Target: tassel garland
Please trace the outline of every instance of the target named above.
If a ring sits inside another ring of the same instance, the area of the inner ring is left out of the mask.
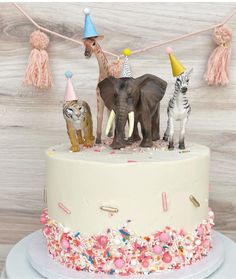
[[[213,38],[217,45],[218,45],[212,53],[209,58],[206,73],[204,74],[204,78],[208,83],[210,85],[223,86],[228,84],[229,82],[229,67],[231,52],[231,48],[230,43],[232,39],[232,33],[225,25],[215,28],[213,35]]]
[[[28,64],[25,74],[23,82],[24,85],[29,86],[33,86],[39,89],[47,89],[51,87],[52,85],[52,80],[51,73],[49,65],[49,61],[48,54],[46,50],[49,44],[49,39],[47,35],[39,30],[35,30],[30,36],[30,44],[31,44],[33,48],[31,52],[29,57]]]

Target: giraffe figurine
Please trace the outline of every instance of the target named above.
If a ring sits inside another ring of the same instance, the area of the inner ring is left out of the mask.
[[[99,67],[99,72],[98,83],[110,75],[117,77],[119,75],[122,63],[122,61],[115,61],[113,69],[109,65],[108,61],[101,47],[98,42],[99,37],[101,38],[96,31],[90,17],[90,12],[88,8],[85,8],[84,11],[85,17],[85,21],[83,33],[83,38],[85,49],[84,54],[86,58],[90,58],[94,52],[97,59]],[[102,126],[104,110],[104,104],[103,100],[100,95],[100,92],[98,86],[96,87],[97,109],[97,121],[96,140],[96,144],[100,144],[101,142],[102,130]],[[110,137],[112,136],[112,132],[113,128],[112,127],[108,135]],[[108,110],[108,116],[110,113]]]
[[[84,54],[86,58],[90,58],[92,55],[92,53],[94,53],[97,59],[99,67],[99,72],[98,83],[103,80],[110,75],[114,75],[115,77],[119,77],[120,70],[122,63],[122,61],[115,61],[115,67],[119,70],[114,71],[109,64],[107,59],[103,51],[96,38],[89,38],[84,40],[85,49],[85,53]],[[100,95],[100,92],[98,86],[96,87],[97,107],[97,123],[96,140],[96,144],[100,144],[101,142],[102,130],[102,126],[104,110],[104,103]],[[112,135],[112,131],[112,127],[108,135],[110,138]],[[110,113],[110,111],[108,111],[108,116]]]

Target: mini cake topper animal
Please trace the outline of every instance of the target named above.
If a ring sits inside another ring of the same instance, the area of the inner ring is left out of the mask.
[[[63,115],[65,119],[67,128],[67,132],[71,143],[71,151],[76,152],[80,151],[80,143],[87,147],[92,147],[94,140],[93,131],[93,127],[91,111],[89,105],[84,101],[78,99],[75,93],[71,80],[72,74],[69,70],[65,74],[67,80],[66,91],[65,93],[63,109]]]
[[[165,81],[154,75],[146,74],[137,78],[132,78],[130,67],[127,67],[128,60],[125,60],[125,64],[122,71],[122,78],[116,78],[109,76],[98,84],[101,96],[106,106],[111,112],[106,130],[106,134],[108,133],[113,122],[115,119],[115,135],[111,147],[115,149],[120,149],[133,142],[140,140],[137,124],[140,122],[143,137],[140,146],[145,147],[151,147],[154,141],[159,140],[159,116],[160,102],[164,95],[166,90],[167,84]],[[125,128],[127,120],[129,124],[128,141],[125,138]],[[128,73],[125,69],[129,69]]]
[[[168,147],[170,150],[174,149],[174,121],[180,121],[179,149],[185,149],[185,134],[186,126],[191,110],[191,108],[186,95],[187,91],[188,91],[189,79],[192,69],[186,73],[184,67],[175,57],[172,52],[172,48],[167,48],[166,51],[169,55],[170,60],[172,69],[172,73],[175,78],[176,76],[175,89],[173,96],[169,101],[167,112],[168,116],[167,127],[163,139],[170,142]]]

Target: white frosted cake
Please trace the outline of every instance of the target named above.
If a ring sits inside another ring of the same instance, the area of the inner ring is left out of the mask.
[[[152,148],[141,148],[133,145],[122,150],[113,150],[107,145],[84,149],[77,153],[69,152],[69,145],[62,145],[53,147],[46,151],[47,172],[46,191],[48,209],[43,211],[41,221],[44,225],[43,232],[46,239],[49,252],[55,260],[73,269],[94,272],[125,275],[136,274],[146,274],[163,270],[178,269],[195,262],[207,255],[211,247],[211,228],[213,224],[213,212],[208,210],[209,168],[209,148],[195,144],[189,144],[188,149],[169,151],[165,142],[157,141]]]

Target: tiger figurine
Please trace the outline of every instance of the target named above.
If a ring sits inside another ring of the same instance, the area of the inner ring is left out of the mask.
[[[87,102],[80,100],[72,100],[74,101],[65,102],[63,106],[63,115],[66,122],[67,130],[68,135],[71,143],[71,147],[70,150],[74,152],[80,152],[80,144],[82,144],[86,147],[92,147],[94,142],[93,129],[92,116],[90,108]]]

